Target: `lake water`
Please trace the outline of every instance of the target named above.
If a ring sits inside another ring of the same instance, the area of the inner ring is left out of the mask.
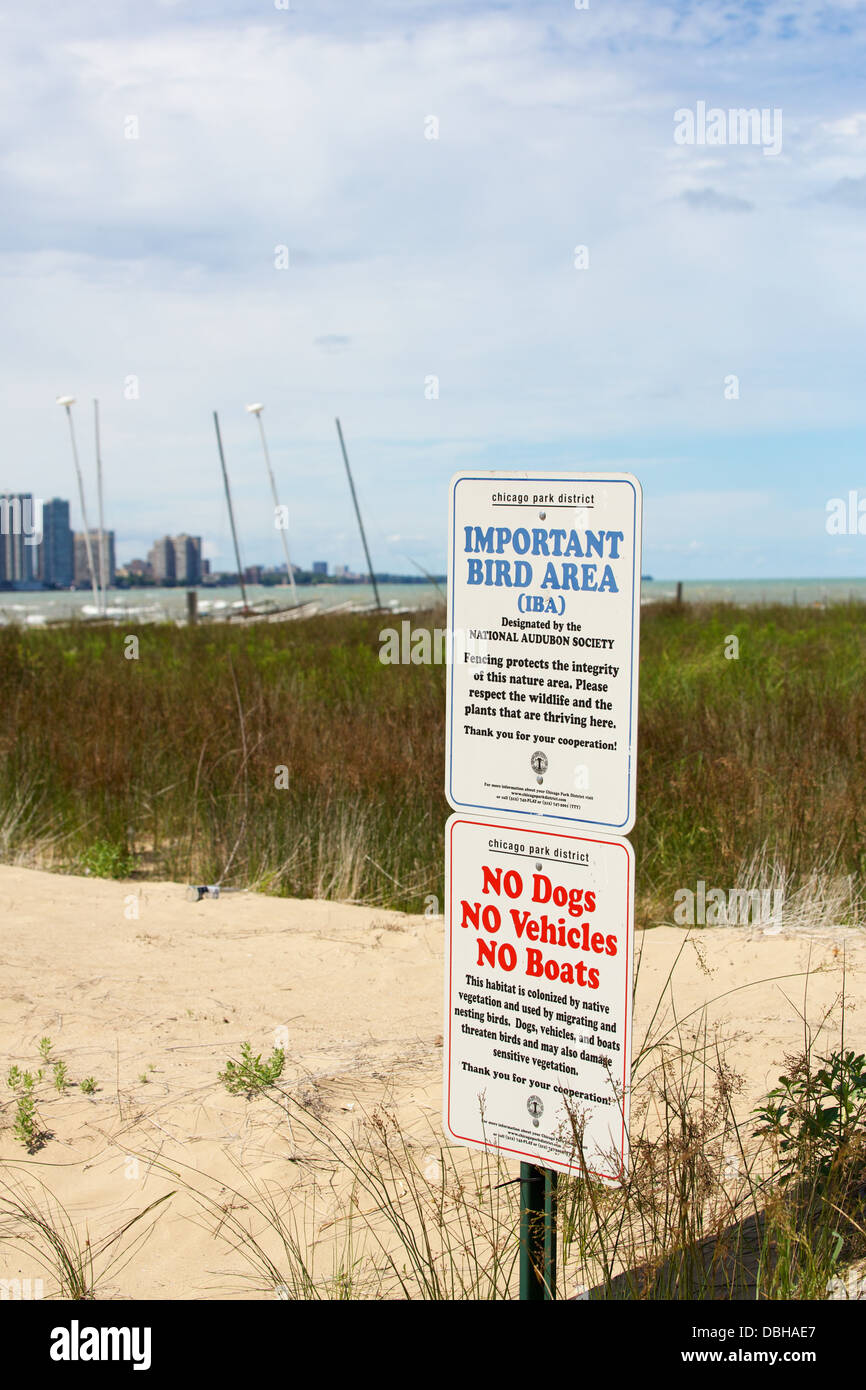
[[[824,579],[786,579],[683,582],[683,598],[689,602],[723,601],[746,605],[776,603],[816,606],[851,601],[866,602],[866,578]],[[91,591],[1,591],[0,596],[0,624],[14,622],[31,625],[94,615],[96,611]],[[186,592],[184,588],[108,590],[108,616],[119,622],[184,621],[186,610]],[[299,602],[316,604],[319,610],[344,608],[361,610],[373,606],[373,587],[358,584],[298,586]],[[396,612],[437,606],[442,595],[430,584],[383,584],[379,586],[382,605]],[[198,589],[199,610],[203,618],[223,618],[242,605],[239,587]],[[255,605],[268,602],[287,608],[292,602],[288,588],[247,586],[248,601]],[[677,581],[654,580],[642,582],[642,601],[646,603],[675,598]]]
[[[808,578],[715,580],[707,581],[683,581],[683,599],[690,602],[730,602],[736,604],[778,604],[810,606],[853,601],[866,602],[866,577],[821,579]],[[676,581],[655,580],[642,582],[642,596],[644,601],[671,599],[676,597]]]
[[[0,624],[12,622],[34,625],[61,620],[95,616],[96,611],[91,590],[70,592],[62,591],[0,592]],[[138,589],[109,590],[107,596],[107,616],[119,622],[185,621],[186,613],[186,588],[144,588]],[[316,604],[319,610],[353,609],[362,610],[374,604],[372,586],[360,585],[313,585],[296,587],[300,604]],[[408,608],[415,609],[435,605],[438,597],[434,586],[426,584],[379,584],[382,606],[397,611]],[[238,586],[201,588],[197,589],[199,614],[204,618],[223,618],[242,607],[241,591]],[[290,588],[247,585],[247,601],[254,606],[267,603],[283,609],[292,606]]]

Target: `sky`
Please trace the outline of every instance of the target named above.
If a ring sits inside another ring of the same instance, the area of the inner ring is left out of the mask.
[[[858,489],[865,498],[866,3],[627,0],[473,3],[368,0],[71,0],[61,6],[8,7],[0,19],[2,426],[1,488],[70,498],[80,526],[67,424],[55,397],[69,392],[94,520],[93,398],[100,399],[107,524],[116,530],[118,560],[141,556],[165,532],[201,534],[214,567],[234,568],[212,414],[218,409],[245,562],[279,563],[283,556],[256,428],[244,405],[260,400],[281,499],[289,505],[292,560],[363,564],[333,419],[341,419],[377,571],[445,570],[448,479],[463,469],[632,471],[644,485],[644,571],[663,579],[860,576],[866,565],[866,536],[827,534],[827,502]],[[766,133],[738,143],[726,115],[733,107],[766,111]],[[700,108],[725,112],[725,122],[698,144]]]

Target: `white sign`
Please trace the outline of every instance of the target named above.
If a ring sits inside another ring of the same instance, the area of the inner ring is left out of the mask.
[[[624,834],[634,825],[640,594],[641,488],[629,474],[551,473],[458,473],[451,483],[448,578],[449,629],[446,794],[453,809],[541,817]]]
[[[632,997],[634,857],[630,843],[620,838],[578,834],[570,827],[469,818],[455,813],[446,825],[446,943],[443,1119],[447,1135],[460,1143],[560,1171],[585,1173],[612,1184],[621,1180],[627,1163]]]

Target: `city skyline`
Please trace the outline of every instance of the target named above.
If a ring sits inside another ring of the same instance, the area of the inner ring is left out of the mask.
[[[90,588],[92,580],[84,533],[71,525],[72,510],[69,498],[39,498],[35,493],[9,490],[0,491],[0,586],[29,587],[40,584],[55,588]],[[203,538],[183,532],[155,537],[145,556],[135,555],[119,563],[116,558],[116,531],[107,525],[102,532],[106,556],[105,570],[108,587],[113,587],[119,574],[125,580],[132,575],[161,584],[193,586],[221,575],[237,575],[237,565],[216,571],[203,554]],[[307,566],[292,562],[294,575],[334,579],[357,579],[364,576],[347,564],[313,559]],[[287,574],[285,561],[270,566],[256,560],[243,565],[243,577],[249,582],[257,582],[257,577]],[[89,533],[95,570],[99,570],[100,530],[91,526]]]

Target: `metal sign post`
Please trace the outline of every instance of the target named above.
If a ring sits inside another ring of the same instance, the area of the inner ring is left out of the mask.
[[[520,1301],[547,1301],[556,1299],[557,1193],[557,1172],[522,1162],[520,1168]]]

